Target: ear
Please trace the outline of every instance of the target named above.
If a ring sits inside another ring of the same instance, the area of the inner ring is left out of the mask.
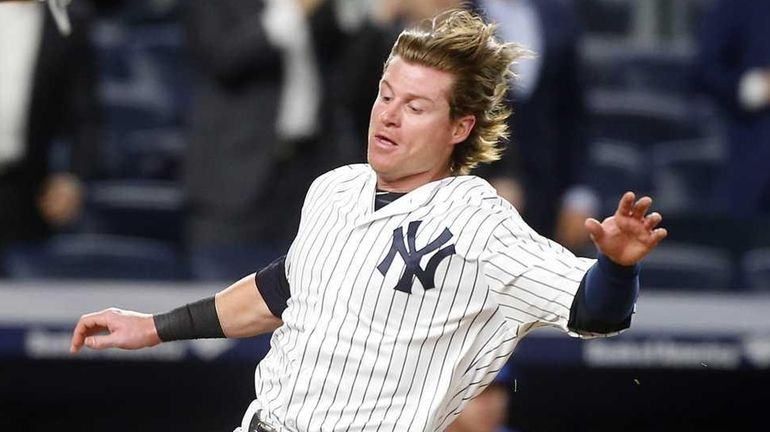
[[[475,125],[476,121],[475,116],[470,114],[459,118],[455,120],[453,123],[452,129],[451,144],[455,145],[465,141]]]

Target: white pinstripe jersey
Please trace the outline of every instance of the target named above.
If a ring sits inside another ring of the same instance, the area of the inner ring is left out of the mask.
[[[580,258],[531,230],[510,204],[500,198],[486,181],[474,176],[450,177],[421,186],[379,210],[374,210],[376,175],[368,165],[352,165],[336,169],[318,178],[308,191],[297,236],[286,258],[286,269],[291,295],[283,315],[283,325],[273,333],[270,352],[259,364],[255,373],[256,398],[244,417],[244,425],[258,408],[268,413],[268,421],[284,429],[294,431],[432,431],[445,429],[467,402],[491,382],[523,336],[537,326],[552,325],[574,335],[567,327],[572,302],[582,277],[595,260]],[[396,289],[402,278],[406,284]]]

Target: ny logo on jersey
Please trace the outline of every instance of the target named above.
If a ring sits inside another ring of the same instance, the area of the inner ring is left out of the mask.
[[[397,252],[405,262],[406,268],[394,289],[410,294],[413,280],[416,275],[425,290],[435,288],[434,276],[439,263],[445,258],[455,253],[454,243],[437,251],[429,261],[425,270],[419,265],[424,256],[440,248],[451,239],[452,234],[447,228],[435,239],[431,241],[421,249],[416,248],[415,239],[418,228],[423,221],[417,221],[409,222],[407,233],[407,242],[405,246],[402,226],[393,231],[393,239],[390,251],[377,268],[384,277],[390,268]]]

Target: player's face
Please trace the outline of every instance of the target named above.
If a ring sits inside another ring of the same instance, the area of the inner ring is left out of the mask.
[[[464,141],[475,123],[474,116],[467,116],[457,119],[450,118],[449,96],[454,80],[453,74],[432,68],[406,62],[396,56],[383,74],[378,95],[371,112],[368,139],[368,161],[378,176],[378,187],[393,191],[409,191],[431,181],[446,177],[450,174],[450,158],[455,145]]]

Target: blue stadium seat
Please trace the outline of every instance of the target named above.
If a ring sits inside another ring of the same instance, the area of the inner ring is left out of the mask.
[[[150,24],[135,27],[129,34],[128,43],[132,52],[141,54],[152,64],[157,75],[169,97],[167,102],[175,116],[181,118],[189,104],[191,93],[191,77],[193,69],[185,46],[183,30],[179,22],[169,22],[171,23]]]
[[[181,187],[175,182],[147,180],[104,180],[89,183],[85,215],[82,230],[90,232],[161,240],[181,244],[183,232],[185,203]]]
[[[666,210],[661,211],[663,218],[661,225],[669,230],[669,234],[665,242],[695,244],[717,248],[731,251],[736,258],[742,254],[746,247],[746,237],[752,235],[750,227],[728,216],[716,212],[704,207],[698,212],[670,212]],[[652,195],[653,201],[653,210],[660,210],[656,194]]]
[[[190,69],[183,43],[183,33],[179,22],[163,18],[166,12],[143,14],[153,7],[142,4],[125,14],[134,18],[119,20],[101,19],[93,32],[100,79],[99,86],[99,96],[104,112],[106,128],[105,152],[107,163],[107,175],[113,177],[127,177],[138,176],[134,171],[137,167],[132,158],[131,149],[124,148],[135,132],[154,130],[182,130],[190,96]],[[139,177],[158,177],[158,174],[141,172]],[[162,171],[166,179],[169,173]]]
[[[757,291],[770,291],[770,247],[758,248],[747,251],[741,261],[741,269],[743,273],[744,281],[749,289]]]
[[[23,280],[60,278],[65,279],[115,279],[138,280],[178,280],[186,277],[186,271],[177,251],[173,246],[163,242],[149,240],[115,236],[84,234],[70,234],[55,237],[45,244],[41,245],[18,246],[7,249],[4,254],[4,266],[10,278]]]
[[[652,178],[656,207],[670,215],[674,213],[697,213],[712,212],[719,207],[717,190],[719,177],[725,161],[725,151],[722,141],[717,139],[697,139],[692,140],[668,142],[656,144],[651,150]]]
[[[99,72],[99,97],[103,107],[106,127],[104,150],[107,176],[122,178],[178,178],[178,156],[167,152],[169,138],[179,142],[190,97],[190,71],[181,24],[169,16],[167,8],[158,9],[151,3],[144,2],[126,9],[118,19],[101,19],[94,28],[93,36]],[[137,145],[138,139],[147,139],[147,143],[141,146]],[[163,148],[152,148],[158,140]]]
[[[633,18],[634,14],[634,6],[633,2],[621,1],[585,0],[583,1],[573,2],[580,16],[580,20],[589,31],[593,34],[600,34],[617,39],[621,39],[625,37],[633,31],[634,22]]]
[[[589,145],[589,150],[587,176],[589,183],[600,197],[602,214],[609,214],[614,213],[619,197],[626,191],[630,190],[641,193],[649,189],[649,184],[646,157],[637,144],[614,140],[596,140]]]
[[[664,242],[643,260],[640,278],[644,289],[658,289],[708,291],[730,290],[732,287],[734,266],[729,251],[718,248],[692,244]]]
[[[642,50],[637,49],[629,52],[619,58],[615,59],[620,65],[625,87],[669,94],[677,93],[685,94],[691,89],[690,70],[693,58],[688,53],[671,50],[652,50],[648,49]]]
[[[99,86],[99,95],[105,110],[107,123],[110,128],[119,132],[157,127],[178,125],[182,119],[182,101],[175,101],[174,74],[181,76],[181,71],[170,70],[148,52],[126,48],[122,57],[116,60],[124,64],[121,75],[113,75],[106,71],[102,71],[102,79]]]
[[[158,128],[134,130],[126,133],[118,143],[118,150],[120,157],[113,165],[115,173],[119,173],[121,177],[140,179],[173,180],[181,178],[181,167],[186,147],[186,141],[183,131],[177,127],[162,127]]]
[[[704,134],[703,127],[692,120],[693,113],[686,99],[663,94],[657,94],[646,91],[596,89],[589,93],[588,101],[591,118],[591,136],[595,139],[608,139],[629,142],[648,147],[659,142],[701,138]]]

